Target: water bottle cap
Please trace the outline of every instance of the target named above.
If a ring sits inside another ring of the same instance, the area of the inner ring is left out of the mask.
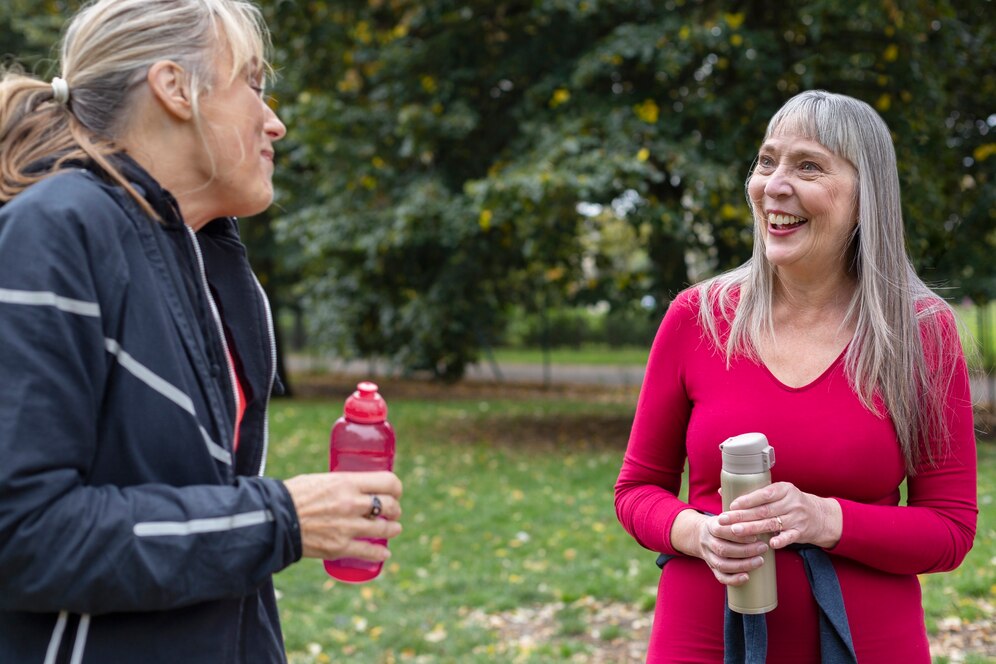
[[[765,435],[760,433],[747,433],[729,438],[719,445],[722,452],[723,470],[730,473],[739,474],[748,474],[759,473],[769,470],[775,463],[774,449],[770,446]]]
[[[387,405],[384,399],[378,394],[378,386],[371,382],[366,381],[358,384],[356,390],[345,400],[344,414],[347,419],[357,423],[377,423],[385,421],[387,416]]]

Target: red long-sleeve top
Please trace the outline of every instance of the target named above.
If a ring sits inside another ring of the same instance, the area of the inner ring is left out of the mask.
[[[943,338],[957,365],[946,396],[946,419],[951,438],[950,451],[937,466],[924,466],[908,480],[907,504],[900,505],[900,486],[907,475],[892,419],[875,415],[862,405],[845,376],[843,355],[808,385],[794,389],[781,383],[761,362],[735,357],[727,369],[725,354],[717,349],[698,322],[698,294],[691,290],[679,295],[667,312],[651,350],[629,442],[615,489],[616,512],[622,525],[643,547],[678,556],[663,567],[647,662],[721,662],[724,589],[701,559],[680,556],[670,544],[670,531],[676,515],[687,508],[717,514],[722,511],[719,489],[721,457],[718,445],[730,436],[750,432],[763,432],[777,452],[772,481],[789,481],[805,492],[838,500],[842,510],[843,528],[839,543],[829,552],[839,578],[858,659],[861,664],[930,662],[917,574],[952,570],[962,561],[973,543],[977,516],[975,439],[968,376],[953,320],[942,317]],[[819,662],[817,610],[799,556],[790,550],[776,553],[779,606],[768,615],[768,663]],[[688,502],[678,499],[687,460]]]

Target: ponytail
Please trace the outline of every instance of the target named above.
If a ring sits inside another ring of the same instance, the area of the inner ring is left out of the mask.
[[[158,219],[158,215],[147,201],[133,187],[108,158],[119,150],[111,140],[95,137],[73,114],[71,108],[71,90],[66,83],[68,94],[63,96],[61,86],[50,84],[14,71],[0,74],[0,202],[7,202],[30,186],[60,170],[69,162],[90,161],[111,180],[125,189],[141,208],[153,218]]]

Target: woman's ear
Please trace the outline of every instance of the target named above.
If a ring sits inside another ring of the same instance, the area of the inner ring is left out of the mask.
[[[153,97],[166,112],[180,120],[189,120],[193,118],[193,109],[189,85],[190,81],[188,76],[183,68],[173,61],[157,61],[149,68],[146,79]]]

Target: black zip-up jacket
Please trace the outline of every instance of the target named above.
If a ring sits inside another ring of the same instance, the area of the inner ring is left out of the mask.
[[[272,322],[265,296],[250,270],[233,219],[217,219],[195,234],[181,222],[174,199],[133,161],[121,157],[122,169],[163,218],[154,221],[121,189],[87,168],[68,169],[29,188],[0,209],[0,662],[56,664],[285,662],[271,575],[302,557],[299,525],[289,493],[281,482],[262,476],[267,445],[266,410],[275,375]],[[248,400],[237,454],[233,454],[234,374],[227,350],[231,343]]]

